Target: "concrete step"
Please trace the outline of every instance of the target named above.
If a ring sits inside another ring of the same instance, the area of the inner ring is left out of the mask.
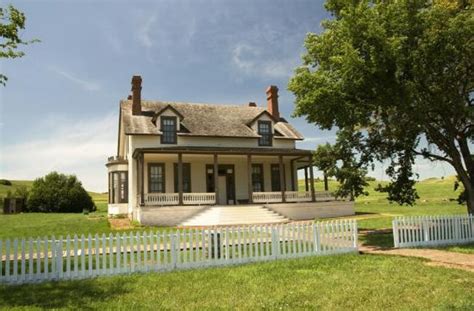
[[[179,224],[179,226],[204,226],[227,225],[254,224],[277,223],[282,223],[290,221],[283,216],[260,205],[244,205],[242,206],[214,206],[191,218],[186,220]]]

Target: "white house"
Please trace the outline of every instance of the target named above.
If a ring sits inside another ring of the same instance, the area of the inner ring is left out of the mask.
[[[267,88],[267,108],[259,107],[253,102],[243,105],[225,105],[141,100],[142,79],[139,75],[132,77],[132,94],[120,103],[117,155],[108,159],[109,200],[108,215],[126,214],[131,218],[144,224],[163,225],[183,225],[235,224],[264,222],[277,222],[354,214],[352,202],[338,201],[323,191],[315,191],[311,163],[311,150],[296,149],[295,141],[303,140],[303,136],[279,114],[278,89],[275,85]],[[302,168],[305,172],[305,191],[298,191],[297,172]]]

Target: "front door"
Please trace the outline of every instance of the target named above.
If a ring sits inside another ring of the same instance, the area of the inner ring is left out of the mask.
[[[221,205],[226,205],[228,204],[227,199],[227,176],[225,175],[219,175],[218,178],[218,204]]]

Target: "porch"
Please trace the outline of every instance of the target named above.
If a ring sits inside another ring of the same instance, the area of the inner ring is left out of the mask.
[[[131,192],[138,205],[146,207],[220,205],[286,203],[328,201],[335,199],[328,191],[315,191],[313,169],[311,165],[312,155],[309,150],[262,148],[231,148],[173,147],[164,147],[149,149],[136,149],[133,155],[135,164],[130,175],[132,179]],[[305,191],[298,191],[298,171],[302,168],[305,172]]]

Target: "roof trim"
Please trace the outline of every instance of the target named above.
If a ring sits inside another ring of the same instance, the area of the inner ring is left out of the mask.
[[[250,126],[264,114],[266,114],[270,117],[272,121],[276,123],[279,122],[277,119],[266,110],[265,110],[260,113],[254,118],[249,122],[248,121],[247,125]]]
[[[182,114],[169,104],[154,114],[152,118],[152,122],[156,125],[156,121],[159,116],[165,111],[169,109],[173,111],[179,118],[180,120],[184,119],[184,116]]]
[[[267,148],[232,147],[208,147],[186,146],[174,146],[172,147],[139,148],[134,150],[132,157],[135,158],[138,154],[145,153],[169,153],[174,154],[178,153],[197,154],[220,154],[225,155],[246,155],[250,154],[255,155],[262,155],[275,156],[280,155],[285,156],[312,156],[312,150],[299,149]]]

